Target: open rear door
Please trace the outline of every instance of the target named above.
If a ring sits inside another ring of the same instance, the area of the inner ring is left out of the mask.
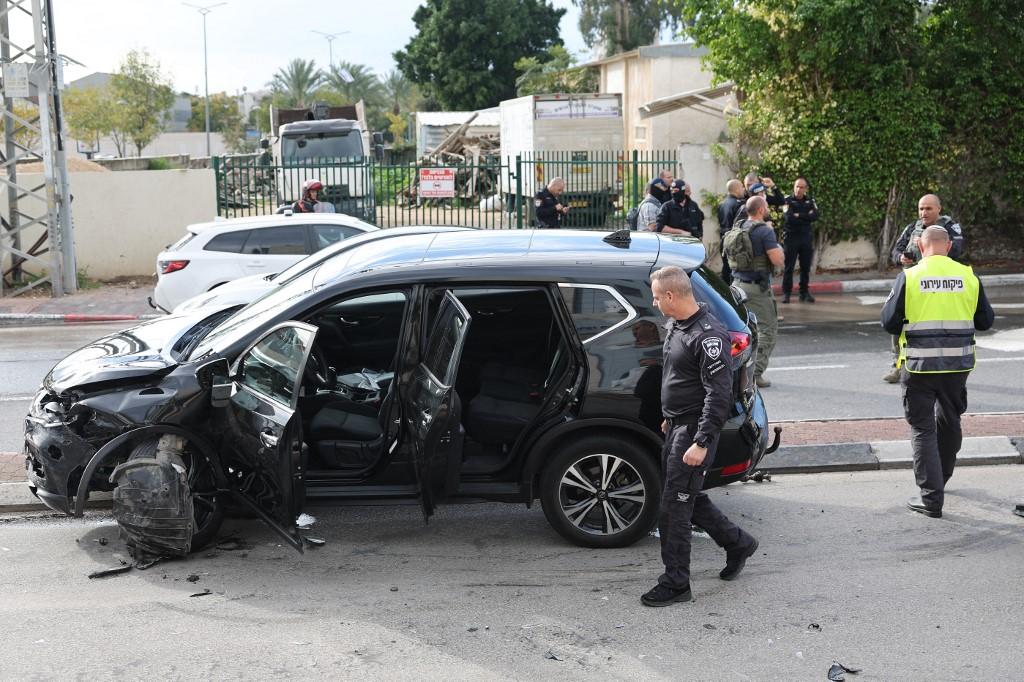
[[[432,324],[411,384],[404,393],[404,410],[407,435],[411,444],[420,497],[425,520],[431,516],[436,503],[444,496],[450,457],[461,457],[461,453],[455,453],[443,445],[451,440],[452,432],[459,428],[461,419],[455,398],[454,386],[462,351],[471,321],[469,313],[451,292],[447,291]]]
[[[287,322],[274,328],[241,355],[234,368],[232,393],[225,407],[225,449],[230,457],[228,465],[238,473],[231,482],[236,497],[282,536],[288,543],[301,552],[304,545],[296,527],[296,517],[300,512],[305,496],[301,424],[296,408],[304,371],[317,331],[317,327],[297,322]]]

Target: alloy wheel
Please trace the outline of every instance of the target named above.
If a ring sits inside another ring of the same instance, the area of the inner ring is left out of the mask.
[[[637,521],[643,511],[646,494],[645,485],[639,471],[625,459],[611,454],[592,454],[581,457],[564,471],[559,484],[559,504],[566,519],[580,530],[594,535],[611,535],[623,532]]]

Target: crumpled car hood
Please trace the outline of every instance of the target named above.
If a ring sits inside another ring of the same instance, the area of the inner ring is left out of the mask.
[[[167,370],[179,364],[164,350],[172,348],[176,340],[202,320],[210,315],[210,309],[189,314],[165,316],[101,338],[67,356],[55,366],[43,380],[43,384],[49,391],[59,394],[73,388],[95,383],[142,377]]]

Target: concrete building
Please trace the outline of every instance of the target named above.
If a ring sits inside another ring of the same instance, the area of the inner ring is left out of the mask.
[[[704,69],[700,59],[708,52],[689,43],[647,46],[588,63],[599,70],[601,92],[622,93],[626,149],[653,150],[675,150],[682,144],[710,144],[723,141],[726,130],[726,121],[721,111],[735,104],[730,88],[710,90],[712,73]],[[707,98],[711,103],[693,99],[692,95],[702,91],[715,96]],[[683,95],[692,96],[684,102]]]

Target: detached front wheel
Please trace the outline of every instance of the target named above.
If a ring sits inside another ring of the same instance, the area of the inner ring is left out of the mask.
[[[621,438],[592,437],[582,439],[556,454],[545,467],[540,478],[540,497],[543,510],[548,521],[559,534],[575,544],[596,548],[611,548],[628,546],[645,536],[655,525],[660,499],[660,478],[655,458],[634,442]]]

